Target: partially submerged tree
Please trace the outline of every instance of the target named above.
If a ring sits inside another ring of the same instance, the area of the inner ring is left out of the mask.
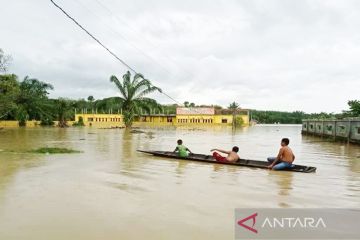
[[[123,77],[122,82],[114,75],[110,77],[110,81],[114,83],[119,90],[121,95],[119,99],[123,112],[125,124],[126,127],[131,127],[134,120],[135,115],[140,113],[141,108],[149,111],[153,107],[160,108],[156,100],[147,97],[145,96],[151,93],[157,91],[161,92],[161,89],[157,87],[152,85],[150,81],[144,78],[142,74],[136,74],[131,80],[131,73],[128,71]]]
[[[73,109],[72,104],[73,106],[73,101],[68,99],[63,98],[59,98],[55,100],[54,99],[55,105],[55,112],[56,118],[58,121],[58,127],[65,128],[63,127],[68,127],[67,121],[70,119],[73,114]]]
[[[50,115],[51,104],[48,98],[48,91],[53,89],[52,85],[26,76],[22,82],[20,82],[20,93],[17,98],[16,103],[17,104],[16,119],[19,120],[19,125],[24,126],[26,121],[30,119],[42,119]]]
[[[242,118],[238,118],[236,116],[236,111],[238,110],[239,106],[239,104],[234,101],[235,102],[233,102],[229,105],[228,109],[232,110],[233,120],[233,127],[237,126],[242,124]],[[241,121],[239,120],[241,119]]]

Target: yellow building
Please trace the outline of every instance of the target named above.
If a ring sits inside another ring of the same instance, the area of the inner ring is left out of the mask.
[[[177,108],[176,114],[151,114],[147,115],[145,114],[135,117],[134,126],[175,126],[198,125],[202,125],[206,126],[217,125],[231,126],[234,122],[234,115],[236,120],[236,124],[240,126],[249,126],[249,111],[245,109],[241,109],[234,114],[228,110],[219,110],[217,111],[213,108]],[[123,115],[119,114],[76,114],[75,121],[79,122],[81,117],[86,127],[87,126],[104,127],[124,127]]]
[[[76,122],[80,122],[82,118],[82,120],[85,126],[104,127],[104,128],[111,127],[124,127],[123,115],[119,114],[76,114],[75,116],[75,120]]]
[[[200,124],[203,125],[232,125],[234,122],[234,117],[235,117],[237,125],[245,126],[249,126],[249,110],[243,109],[236,111],[235,114],[228,110],[216,110],[213,108],[177,108],[176,121],[176,125]]]
[[[150,114],[148,115],[142,115],[138,117],[135,118],[135,120],[134,125],[137,126],[156,125],[174,125],[174,124],[176,120],[176,115],[174,114]]]

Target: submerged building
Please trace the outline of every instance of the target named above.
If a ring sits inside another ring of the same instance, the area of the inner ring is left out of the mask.
[[[145,126],[167,125],[171,126],[194,125],[225,125],[249,126],[250,121],[249,113],[250,111],[246,109],[229,110],[221,109],[216,109],[212,107],[196,107],[192,108],[178,107],[176,110],[176,114],[155,113],[151,114],[141,114],[135,118],[134,125]],[[86,126],[105,127],[120,127],[124,126],[123,114],[76,114],[74,120],[78,122],[82,120]]]

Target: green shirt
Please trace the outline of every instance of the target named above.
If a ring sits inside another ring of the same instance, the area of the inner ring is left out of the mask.
[[[188,157],[187,147],[186,147],[182,145],[178,145],[177,147],[178,153],[180,157]]]

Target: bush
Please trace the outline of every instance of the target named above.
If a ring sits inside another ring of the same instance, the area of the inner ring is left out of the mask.
[[[74,123],[73,122],[73,126],[85,126],[84,122],[82,117],[79,117],[79,121]]]
[[[244,121],[242,117],[240,116],[236,116],[235,119],[235,126],[243,126],[244,125]]]
[[[40,125],[43,126],[54,126],[54,121],[52,119],[48,118],[45,118],[41,120]]]

